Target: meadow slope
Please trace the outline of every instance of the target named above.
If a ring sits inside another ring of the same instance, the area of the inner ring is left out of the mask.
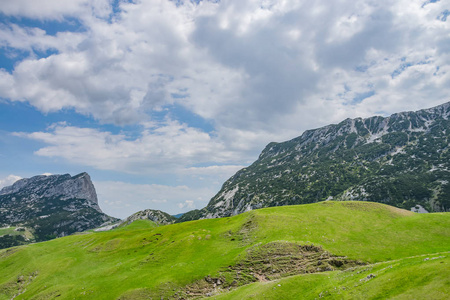
[[[382,298],[384,289],[392,297],[407,297],[409,293],[427,294],[434,290],[435,300],[449,294],[450,213],[417,214],[382,204],[365,202],[329,202],[261,209],[226,218],[201,220],[157,227],[153,222],[138,220],[125,227],[107,232],[93,232],[69,236],[46,242],[0,250],[0,299],[69,299],[131,299],[192,298],[210,295],[214,297],[230,299],[240,298],[271,299],[276,297],[313,299],[322,296],[342,298]],[[299,268],[289,269],[294,259]]]

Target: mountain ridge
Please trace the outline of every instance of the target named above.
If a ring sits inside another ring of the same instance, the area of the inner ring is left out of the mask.
[[[220,191],[213,197],[205,208],[188,212],[180,218],[177,222],[205,218],[225,217],[264,207],[318,202],[329,199],[346,200],[364,200],[384,203],[407,209],[420,205],[430,211],[446,211],[450,209],[450,188],[447,184],[450,180],[449,150],[450,132],[450,101],[438,106],[413,112],[400,112],[387,117],[376,116],[368,118],[347,119],[337,124],[332,124],[315,129],[307,130],[300,136],[281,143],[272,142],[267,145],[253,164],[239,171],[224,183]],[[381,190],[383,185],[388,187],[386,191]]]

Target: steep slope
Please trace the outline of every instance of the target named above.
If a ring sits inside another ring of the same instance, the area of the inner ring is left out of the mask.
[[[206,208],[183,215],[179,221],[183,221],[201,218],[213,218],[234,215],[257,208],[317,202],[329,199],[348,200],[364,200],[385,203],[407,209],[420,205],[428,211],[448,211],[450,207],[450,156],[449,148],[450,138],[450,102],[436,107],[415,112],[406,112],[395,114],[387,118],[379,117],[348,119],[343,122],[304,132],[301,136],[283,143],[270,143],[252,165],[239,171],[225,183],[217,195],[212,198]]]
[[[3,188],[0,192],[0,226],[23,226],[31,229],[34,234],[34,238],[38,241],[59,237],[97,227],[106,222],[117,220],[108,216],[102,212],[99,206],[95,189],[88,174],[82,173],[72,177],[68,174],[62,175],[40,176],[19,180],[11,186]]]
[[[440,256],[447,257],[450,246],[450,213],[418,214],[377,203],[348,201],[344,202],[327,201],[313,204],[260,209],[229,218],[211,219],[155,227],[153,221],[137,220],[128,226],[110,231],[69,236],[42,243],[0,250],[0,299],[68,299],[189,299],[212,295],[250,283],[260,281],[274,289],[289,287],[291,295],[311,295],[302,299],[317,299],[322,291],[336,292],[335,287],[344,287],[362,294],[366,286],[371,286],[372,295],[382,295],[383,291],[403,286],[410,292],[434,293],[435,286],[445,297],[433,297],[444,300],[449,290],[448,280],[449,276],[448,259],[431,259]],[[396,275],[387,272],[408,274],[407,278]],[[301,280],[290,276],[303,273]],[[405,273],[406,267],[415,272]],[[409,261],[403,261],[409,257],[417,257]],[[239,294],[231,299],[241,299]],[[288,286],[286,280],[295,283]],[[368,278],[367,283],[359,280]],[[423,277],[426,281],[416,282]]]

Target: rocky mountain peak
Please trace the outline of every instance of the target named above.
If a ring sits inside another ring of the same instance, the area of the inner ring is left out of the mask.
[[[90,177],[86,172],[73,176],[69,174],[57,175],[40,175],[19,180],[12,185],[4,188],[0,191],[0,226],[23,226],[29,228],[34,233],[36,241],[46,240],[101,226],[118,220],[103,213],[99,206],[96,191]]]
[[[146,209],[147,210],[140,211],[130,216],[122,222],[129,224],[136,220],[142,219],[143,220],[149,220],[155,222],[155,223],[165,225],[174,223],[176,220],[176,218],[162,211],[158,210]]]
[[[98,202],[96,191],[90,177],[87,173],[84,172],[72,177],[70,174],[58,175],[38,175],[30,178],[26,178],[19,180],[12,185],[4,188],[0,191],[0,196],[7,195],[16,194],[20,196],[28,196],[34,198],[46,198],[57,197],[62,201],[75,198],[80,199],[84,199],[95,209],[100,212],[101,212]]]

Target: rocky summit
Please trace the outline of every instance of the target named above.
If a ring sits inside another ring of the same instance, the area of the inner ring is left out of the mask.
[[[365,119],[347,119],[338,124],[333,124],[317,129],[305,131],[301,136],[285,142],[268,144],[254,163],[250,166],[239,171],[226,182],[205,208],[189,212],[181,217],[179,221],[230,216],[258,208],[318,202],[332,199],[337,200],[364,200],[384,203],[414,211],[427,212],[450,211],[450,102],[436,107],[415,112],[404,112],[385,117],[377,116]]]
[[[158,210],[146,209],[147,210],[140,211],[130,216],[123,221],[122,224],[130,224],[135,221],[138,220],[149,220],[159,225],[166,225],[170,224],[175,223],[176,219],[175,217],[168,214],[162,211]]]
[[[104,214],[99,207],[96,191],[88,173],[82,173],[75,176],[67,175],[52,175],[48,176],[42,175],[20,180],[11,186],[5,187],[0,191],[0,227],[15,226],[13,227],[29,228],[34,235],[33,239],[37,241],[47,240],[52,238],[59,237],[97,227],[108,222],[116,221],[116,219]]]

